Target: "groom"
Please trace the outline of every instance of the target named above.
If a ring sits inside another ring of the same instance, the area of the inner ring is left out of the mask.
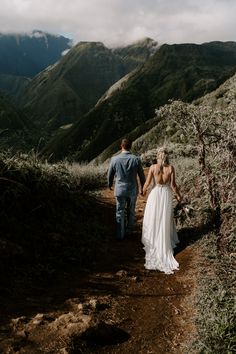
[[[121,142],[121,152],[119,155],[112,157],[109,168],[108,173],[108,185],[111,190],[112,188],[113,180],[115,175],[115,190],[114,194],[116,198],[116,211],[117,233],[117,239],[122,240],[126,235],[131,233],[135,220],[135,208],[138,191],[137,174],[141,184],[141,195],[142,193],[142,189],[145,182],[145,177],[140,158],[130,153],[132,142],[128,139],[123,139]],[[127,211],[127,222],[126,224],[125,217],[125,208]]]

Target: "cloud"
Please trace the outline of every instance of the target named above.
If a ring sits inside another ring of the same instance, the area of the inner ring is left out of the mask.
[[[101,41],[108,45],[115,45],[126,44],[146,36],[156,39],[161,43],[180,43],[189,42],[200,43],[215,40],[235,40],[236,28],[235,14],[236,10],[236,1],[231,0],[133,0],[41,0],[1,0],[0,27],[0,32],[26,32],[31,31],[35,28],[72,37],[76,41],[86,40],[91,41]]]

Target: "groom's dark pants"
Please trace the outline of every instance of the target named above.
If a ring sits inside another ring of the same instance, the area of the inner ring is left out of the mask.
[[[117,238],[122,240],[125,236],[125,234],[129,234],[131,232],[135,222],[135,207],[137,198],[137,194],[133,196],[126,197],[122,196],[117,196],[116,199],[116,211],[117,233]]]

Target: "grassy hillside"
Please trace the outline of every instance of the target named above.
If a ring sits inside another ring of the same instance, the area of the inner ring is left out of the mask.
[[[106,235],[106,226],[100,224],[101,216],[104,207],[99,202],[90,192],[105,185],[106,166],[88,168],[84,166],[63,164],[51,165],[41,160],[35,154],[5,153],[0,152],[0,224],[1,229],[0,240],[1,271],[0,275],[1,287],[1,296],[7,296],[8,291],[18,291],[18,280],[26,287],[38,281],[51,281],[57,272],[73,268],[74,264],[81,269],[91,265],[91,257],[95,262],[97,247],[103,246]]]
[[[127,134],[126,133],[126,137],[135,142],[139,137],[145,135],[145,133],[149,133],[152,128],[157,126],[158,121],[159,122],[158,118],[154,118],[149,120],[148,120],[140,125],[138,126]],[[119,139],[115,141],[110,145],[100,154],[94,159],[90,162],[93,164],[98,164],[98,165],[108,160],[111,156],[119,151],[120,151],[120,139]],[[139,151],[135,151],[136,144],[134,142],[133,146],[133,150],[139,155]],[[75,160],[76,158],[76,153],[74,156]]]
[[[26,87],[30,80],[29,78],[21,76],[12,75],[4,74],[0,74],[0,91],[8,94],[8,95],[16,97],[21,94],[22,90]]]
[[[135,72],[123,83],[122,87],[116,90],[106,99],[101,102],[68,130],[51,141],[43,152],[57,159],[73,155],[80,161],[93,159],[115,141],[128,133],[138,126],[154,116],[155,109],[166,103],[170,99],[181,99],[189,102],[213,90],[236,72],[236,42],[213,42],[200,45],[191,44],[169,45],[163,45],[140,69]]]
[[[15,106],[11,103],[7,99],[5,96],[0,94],[0,129],[9,129],[24,130],[28,129],[32,127],[32,123],[28,120],[24,114],[19,112]]]
[[[19,149],[25,151],[33,148],[37,144],[40,137],[40,132],[36,130],[34,125],[28,118],[28,117],[3,95],[0,94],[0,145],[1,149],[8,149],[17,150]]]
[[[63,125],[72,123],[79,119],[92,108],[107,89],[139,64],[144,61],[150,52],[147,48],[145,58],[142,53],[147,44],[142,42],[130,60],[127,55],[125,59],[114,51],[105,47],[102,43],[90,42],[80,42],[54,66],[49,68],[37,76],[28,86],[23,94],[22,103],[26,109],[28,109],[32,118],[37,124],[45,126],[46,130],[54,130]],[[135,57],[138,62],[133,63]],[[139,58],[139,51],[141,53]]]
[[[121,59],[115,55],[101,43],[94,43],[82,42],[71,49],[69,53],[63,57],[57,65],[50,67],[35,78],[28,86],[23,94],[22,101],[26,109],[30,110],[32,119],[39,125],[43,125],[48,129],[55,129],[64,124],[71,123],[78,119],[91,108],[93,107],[98,99],[114,82],[118,80],[126,73]]]
[[[180,148],[184,144],[185,153],[187,154],[191,153],[191,148],[188,144],[188,139],[183,135],[181,130],[175,121],[174,121],[167,116],[161,120],[159,115],[159,122],[156,116],[157,125],[153,119],[153,127],[135,140],[133,144],[133,151],[140,154],[145,153],[149,150],[155,150],[157,145],[165,144],[166,140],[174,144],[179,144]],[[194,101],[194,106],[205,107],[209,107],[215,112],[219,112],[218,114],[224,118],[219,118],[221,121],[225,119],[225,124],[229,118],[225,111],[227,112],[234,109],[235,103],[236,75],[234,75],[226,81],[215,90],[208,94]],[[186,116],[186,124],[190,124],[189,123]]]

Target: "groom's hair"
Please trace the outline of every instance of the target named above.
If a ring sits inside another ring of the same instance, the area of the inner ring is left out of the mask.
[[[122,139],[121,143],[121,147],[122,147],[126,150],[130,150],[132,146],[132,141],[128,139],[124,138],[125,139]]]

